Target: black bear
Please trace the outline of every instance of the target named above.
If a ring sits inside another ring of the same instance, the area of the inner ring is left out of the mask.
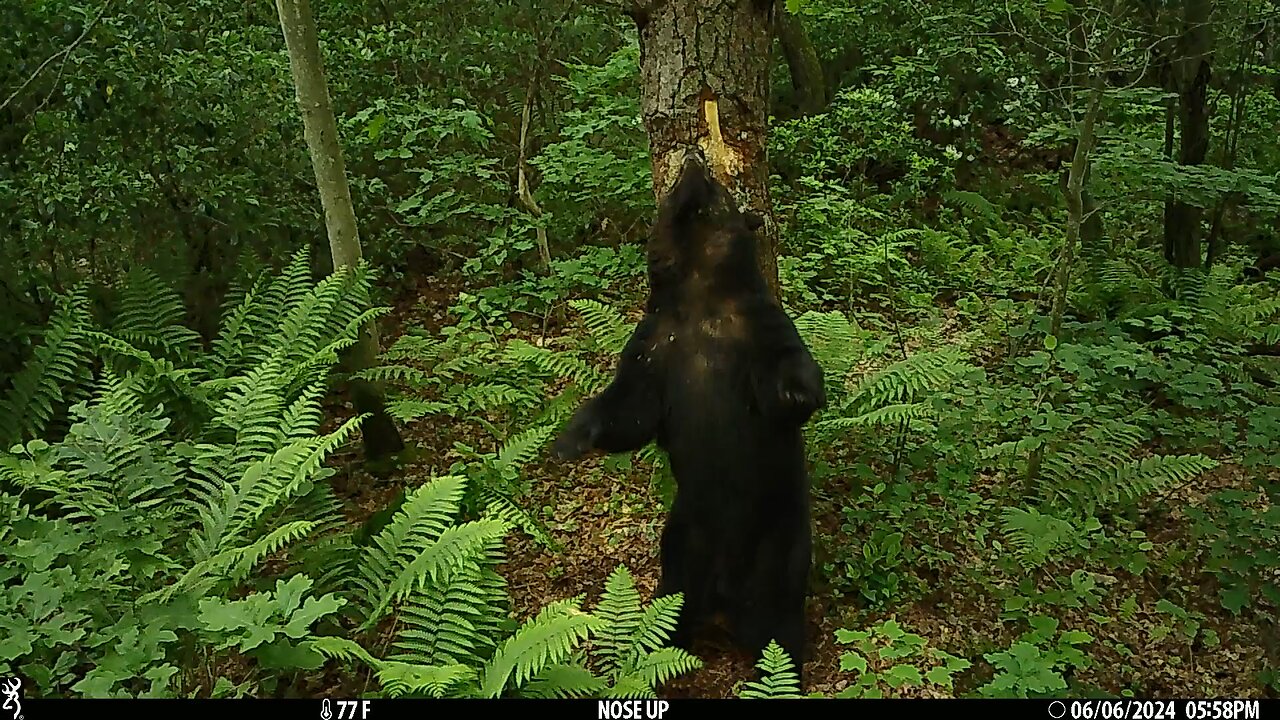
[[[580,407],[552,448],[560,459],[575,459],[593,450],[614,453],[638,449],[654,439],[668,454],[678,490],[661,541],[662,575],[658,595],[684,593],[684,605],[673,642],[689,650],[696,627],[721,612],[741,649],[757,655],[773,638],[802,669],[805,656],[805,599],[811,559],[810,498],[802,425],[826,403],[822,371],[768,287],[756,262],[759,216],[739,211],[727,190],[697,160],[686,161],[675,187],[661,204],[648,247],[649,296],[645,316],[623,350],[611,385]]]
[[[1276,253],[1269,256],[1259,258],[1254,265],[1243,269],[1243,276],[1251,280],[1260,280],[1265,278],[1267,272],[1280,267],[1280,253]]]

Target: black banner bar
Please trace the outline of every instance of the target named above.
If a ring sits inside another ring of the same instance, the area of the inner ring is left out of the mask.
[[[113,713],[123,713],[125,718],[166,717],[221,717],[230,720],[249,720],[260,717],[276,720],[378,720],[447,718],[461,720],[482,720],[479,715],[497,713],[500,718],[549,717],[577,720],[681,720],[706,717],[711,713],[730,713],[733,718],[768,718],[772,720],[801,720],[786,715],[803,712],[803,719],[828,717],[849,720],[863,713],[875,716],[908,713],[944,718],[979,713],[985,718],[1026,718],[1052,720],[1280,720],[1280,699],[1210,699],[970,700],[738,700],[664,699],[648,700],[465,700],[320,698],[312,699],[180,700],[80,700],[23,698],[17,713],[11,704],[0,710],[0,720],[42,720],[73,715],[107,718]]]

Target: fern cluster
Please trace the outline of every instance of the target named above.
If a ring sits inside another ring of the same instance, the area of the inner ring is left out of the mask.
[[[0,511],[4,511],[0,611],[27,641],[0,650],[0,672],[22,672],[43,693],[76,693],[89,696],[244,692],[225,678],[207,687],[199,660],[181,656],[187,647],[207,647],[201,658],[230,647],[280,667],[313,667],[325,657],[359,660],[373,667],[387,694],[651,697],[657,685],[698,666],[697,658],[664,645],[680,607],[678,596],[643,605],[625,568],[612,575],[595,614],[581,608],[581,598],[552,603],[513,631],[505,582],[497,571],[507,533],[516,526],[540,530],[510,499],[510,480],[547,440],[553,427],[546,422],[513,434],[494,453],[464,452],[466,477],[451,474],[409,491],[387,524],[366,541],[346,527],[323,462],[357,430],[360,417],[318,434],[327,373],[373,311],[365,310],[369,282],[363,270],[345,271],[313,284],[301,254],[280,276],[262,278],[231,297],[220,335],[206,351],[181,323],[181,302],[154,276],[140,271],[121,292],[120,313],[110,327],[95,328],[81,294],[68,298],[46,332],[46,343],[4,399],[8,438],[22,441],[0,457]],[[510,343],[490,356],[513,375],[549,378],[567,372],[588,383],[596,372],[525,344]],[[446,378],[475,370],[468,353],[449,355],[447,341],[432,372]],[[459,522],[469,485],[478,485],[486,513],[473,521]],[[622,332],[602,308],[585,309],[604,343]],[[393,616],[396,630],[384,653],[360,644]],[[37,602],[40,586],[62,587],[60,603]],[[62,412],[69,425],[53,442],[43,439]],[[474,408],[481,395],[457,391],[455,405]],[[275,566],[273,583],[262,576],[268,562]]]
[[[43,346],[4,399],[8,453],[0,454],[0,493],[9,523],[24,517],[0,552],[6,580],[14,572],[37,584],[59,579],[63,600],[54,606],[34,603],[21,584],[0,595],[0,611],[29,641],[0,655],[0,672],[15,670],[35,679],[40,692],[91,695],[175,694],[201,683],[198,664],[184,663],[184,677],[171,662],[194,639],[218,648],[233,644],[271,654],[287,653],[311,624],[333,614],[343,603],[304,575],[274,589],[257,581],[265,562],[333,552],[334,544],[298,544],[342,525],[340,506],[326,482],[325,459],[357,431],[360,417],[318,434],[327,374],[362,323],[376,312],[367,309],[369,279],[365,269],[345,270],[314,284],[305,255],[299,254],[280,276],[264,276],[228,304],[219,336],[207,351],[181,323],[184,313],[178,295],[150,274],[138,270],[121,290],[120,311],[108,327],[95,327],[80,294],[67,298],[46,332]],[[130,647],[117,641],[132,634],[145,639],[145,646]],[[64,432],[52,426],[60,411],[70,420]],[[245,633],[275,640],[245,645]]]
[[[360,662],[372,668],[386,693],[392,696],[461,697],[653,697],[658,685],[701,666],[697,658],[666,644],[679,612],[681,597],[671,595],[645,607],[626,568],[619,567],[610,577],[594,612],[583,609],[581,598],[552,602],[511,632],[504,627],[509,605],[503,580],[494,569],[503,560],[501,540],[510,526],[495,518],[453,525],[448,521],[459,509],[464,481],[456,476],[436,479],[411,495],[393,522],[378,535],[360,558],[356,582],[360,589],[356,602],[366,630],[396,611],[399,623],[390,654],[380,659],[355,642],[338,636],[314,638],[308,646],[329,657]]]
[[[438,338],[412,333],[403,336],[386,351],[382,364],[361,374],[365,378],[389,383],[395,393],[387,405],[391,413],[404,421],[445,417],[452,423],[473,426],[494,443],[492,451],[456,441],[454,449],[460,459],[448,471],[471,478],[463,505],[467,511],[495,513],[548,547],[555,546],[542,524],[519,505],[526,488],[520,469],[536,458],[583,397],[599,390],[608,380],[608,366],[635,327],[615,309],[595,301],[581,300],[570,303],[581,315],[587,336],[541,347],[517,336],[505,336],[477,328],[450,326]]]

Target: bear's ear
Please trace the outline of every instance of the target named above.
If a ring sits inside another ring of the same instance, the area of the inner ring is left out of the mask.
[[[764,226],[764,218],[759,214],[753,211],[748,211],[744,213],[744,219],[749,230],[753,232],[757,231]]]

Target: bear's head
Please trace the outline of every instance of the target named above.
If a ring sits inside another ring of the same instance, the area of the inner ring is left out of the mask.
[[[648,254],[651,288],[700,280],[709,286],[725,288],[749,286],[753,288],[764,283],[756,262],[757,232],[764,224],[759,214],[739,210],[729,191],[711,175],[705,165],[691,157],[684,164],[676,184],[662,201],[649,243]]]

